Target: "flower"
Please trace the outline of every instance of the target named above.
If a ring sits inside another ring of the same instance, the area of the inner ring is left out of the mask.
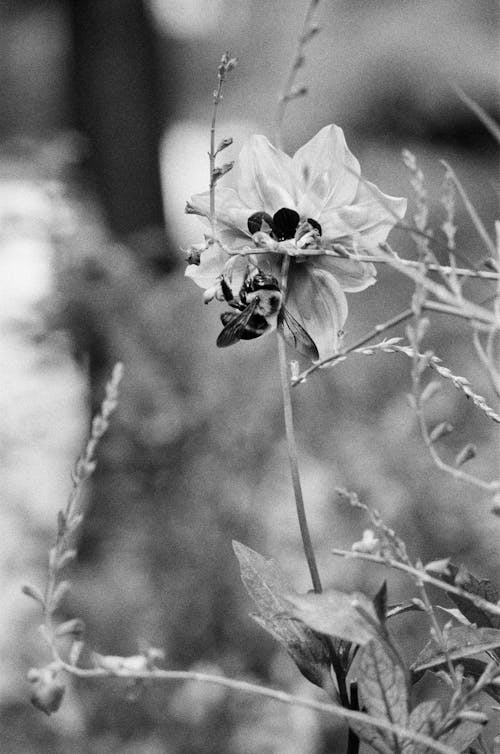
[[[315,344],[313,358],[324,358],[334,354],[347,316],[346,292],[360,291],[375,283],[376,271],[373,264],[355,259],[361,250],[366,253],[376,251],[396,223],[406,213],[406,199],[385,195],[373,184],[361,178],[360,164],[347,147],[342,129],[334,124],[323,128],[291,157],[273,146],[264,135],[253,135],[245,143],[238,158],[236,188],[215,187],[215,227],[217,238],[202,249],[198,264],[189,264],[185,274],[207,291],[206,300],[220,292],[220,277],[237,278],[240,286],[249,264],[272,275],[283,285],[281,274],[283,256],[288,256],[290,261],[286,289],[286,309],[305,330]],[[186,207],[186,212],[198,215],[206,221],[210,219],[210,193],[206,192],[192,197]],[[235,296],[239,289],[230,282]]]

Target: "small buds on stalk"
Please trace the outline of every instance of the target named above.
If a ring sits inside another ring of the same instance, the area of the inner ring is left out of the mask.
[[[238,60],[236,57],[231,57],[230,53],[227,51],[222,55],[220,63],[217,70],[219,79],[223,81],[228,73],[232,71],[236,67]]]
[[[441,390],[442,386],[440,382],[436,380],[432,380],[431,382],[426,385],[421,394],[420,399],[421,403],[427,402],[429,400]]]
[[[153,672],[158,662],[164,660],[164,651],[158,648],[148,647],[142,654],[127,656],[106,656],[93,652],[92,658],[96,666],[108,671],[113,674],[125,675],[129,674]]]
[[[25,595],[30,597],[39,603],[43,607],[45,603],[44,597],[40,591],[35,587],[31,585],[27,584],[22,586],[21,590]]]
[[[217,148],[215,152],[216,155],[233,144],[233,138],[231,137],[225,137],[220,143]]]
[[[356,552],[372,554],[378,554],[380,549],[380,539],[375,536],[373,530],[364,530],[362,540],[354,543],[351,548],[353,552]]]
[[[224,163],[222,166],[214,168],[211,174],[211,180],[213,186],[215,183],[232,169],[234,165],[234,161],[230,161],[232,162]]]
[[[468,461],[474,458],[477,454],[477,450],[476,446],[471,443],[469,443],[458,453],[455,459],[455,463],[456,467],[460,467]]]
[[[42,668],[32,668],[28,673],[27,679],[32,685],[30,699],[32,704],[47,715],[51,714],[59,709],[63,699],[65,691],[65,685],[59,679],[59,667],[54,663]]]
[[[500,516],[500,493],[497,493],[493,498],[491,511],[494,515],[499,516]]]
[[[300,86],[292,90],[282,97],[282,102],[288,102],[303,96],[307,95],[309,89],[305,86]]]
[[[439,439],[449,434],[453,431],[453,426],[448,422],[442,422],[436,425],[429,435],[430,441],[433,443]]]

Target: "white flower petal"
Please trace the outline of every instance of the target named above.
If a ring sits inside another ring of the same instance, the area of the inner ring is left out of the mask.
[[[336,353],[339,338],[338,333],[342,328],[347,317],[347,301],[340,285],[334,276],[325,270],[317,268],[308,262],[302,263],[292,263],[289,273],[286,307],[304,328],[313,340],[317,348],[320,360]]]
[[[293,162],[297,178],[302,192],[299,203],[299,210],[303,215],[307,214],[312,201],[316,208],[316,213],[327,209],[331,210],[351,203],[355,197],[358,186],[360,167],[357,160],[347,147],[342,129],[334,125],[329,125],[320,130],[314,137],[296,152],[293,158]]]
[[[239,231],[249,236],[247,221],[254,210],[245,205],[235,190],[227,187],[216,187],[215,192],[215,211],[218,227],[223,226]],[[191,197],[189,204],[195,212],[208,219],[210,216],[210,192],[205,192]]]
[[[296,204],[296,196],[292,164],[292,160],[288,155],[272,146],[266,137],[261,135],[255,135],[250,137],[243,147],[236,163],[238,171],[237,189],[241,200],[247,205],[253,207],[253,211],[266,211],[272,215],[278,210],[283,207],[294,209]]]
[[[202,252],[199,265],[192,264],[188,265],[185,271],[185,275],[193,280],[199,286],[205,289],[210,288],[216,285],[229,258],[229,257],[218,244],[213,244],[207,250]]]
[[[321,269],[333,275],[343,291],[352,292],[362,291],[376,282],[376,278],[377,272],[375,267],[372,263],[360,262],[353,259],[341,258],[324,255],[311,257],[308,259],[307,264],[312,266],[316,269]]]
[[[364,248],[371,249],[376,249],[380,243],[385,241],[390,231],[398,221],[403,218],[406,212],[407,199],[385,195],[376,185],[367,181],[360,181],[358,192],[352,205],[337,210],[320,219],[323,230],[323,235],[327,238],[338,239],[356,234],[361,234],[359,240]]]

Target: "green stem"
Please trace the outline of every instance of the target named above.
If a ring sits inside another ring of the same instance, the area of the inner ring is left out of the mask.
[[[283,340],[278,334],[278,347],[285,425],[288,452],[292,481],[297,513],[304,551],[312,580],[313,588],[316,593],[322,593],[322,588],[306,517],[298,465],[298,457],[295,439],[289,377],[285,345]]]

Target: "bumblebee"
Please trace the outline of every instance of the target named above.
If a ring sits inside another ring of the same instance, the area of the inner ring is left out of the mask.
[[[314,359],[319,357],[316,346],[306,331],[284,306],[283,297],[278,281],[274,276],[262,273],[258,268],[247,274],[236,297],[225,277],[221,278],[221,288],[224,299],[237,312],[225,312],[221,314],[223,328],[216,341],[217,347],[228,347],[242,340],[252,340],[279,328],[287,342],[300,352]]]

